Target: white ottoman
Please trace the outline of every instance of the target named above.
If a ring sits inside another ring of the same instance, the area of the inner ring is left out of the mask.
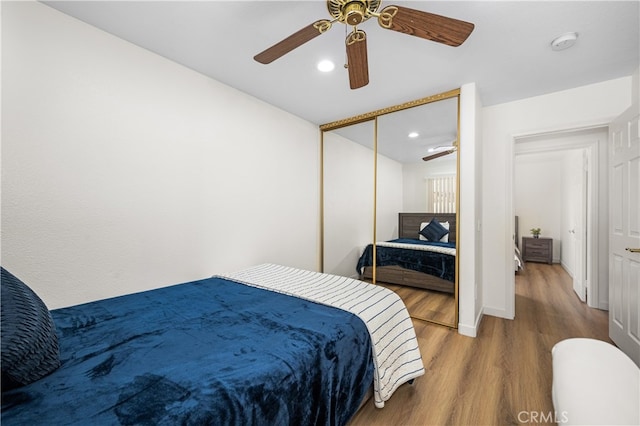
[[[556,417],[559,424],[576,425],[640,425],[640,368],[625,354],[615,346],[599,340],[583,338],[571,338],[557,343],[552,350],[552,365],[553,375],[552,394]]]

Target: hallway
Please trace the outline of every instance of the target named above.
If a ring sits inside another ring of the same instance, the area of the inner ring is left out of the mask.
[[[555,343],[570,337],[589,337],[610,342],[608,335],[608,312],[589,307],[580,301],[572,289],[572,278],[557,264],[527,263],[525,270],[516,276],[516,318],[511,320],[487,316],[483,317],[477,338],[467,337],[447,328],[414,320],[426,372],[425,376],[418,378],[413,385],[405,385],[399,388],[383,409],[376,409],[370,401],[355,416],[350,425],[499,425],[533,423],[533,418],[553,416],[551,393],[552,374],[551,367],[551,349]]]

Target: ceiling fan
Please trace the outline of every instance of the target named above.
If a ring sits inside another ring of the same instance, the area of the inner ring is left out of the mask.
[[[428,161],[444,156],[451,154],[457,151],[457,141],[453,141],[451,146],[446,149],[447,150],[440,151],[434,154],[429,155],[422,158],[423,161]]]
[[[386,7],[379,12],[381,0],[327,0],[327,8],[333,19],[321,19],[305,27],[253,57],[259,63],[268,64],[330,29],[333,23],[338,22],[351,26],[352,30],[347,36],[346,41],[347,65],[351,89],[356,89],[367,85],[369,81],[366,36],[365,32],[357,28],[359,24],[373,17],[377,18],[380,27],[456,47],[462,44],[474,29],[474,24],[467,22],[418,10],[392,5]]]

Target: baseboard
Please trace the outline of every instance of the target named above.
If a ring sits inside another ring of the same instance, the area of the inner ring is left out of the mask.
[[[561,266],[570,277],[573,278],[573,271],[567,266],[565,262],[559,262]]]
[[[514,318],[513,316],[509,315],[508,314],[506,310],[487,307],[483,307],[483,314],[506,319],[513,320]]]
[[[460,323],[458,325],[458,333],[470,337],[477,337],[477,332],[479,328],[483,315],[483,309],[482,307],[476,318],[473,325],[468,325]]]

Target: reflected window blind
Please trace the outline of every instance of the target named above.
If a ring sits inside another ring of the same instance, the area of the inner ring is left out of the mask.
[[[448,175],[429,178],[427,180],[427,211],[435,213],[455,213],[456,199],[456,175]]]

